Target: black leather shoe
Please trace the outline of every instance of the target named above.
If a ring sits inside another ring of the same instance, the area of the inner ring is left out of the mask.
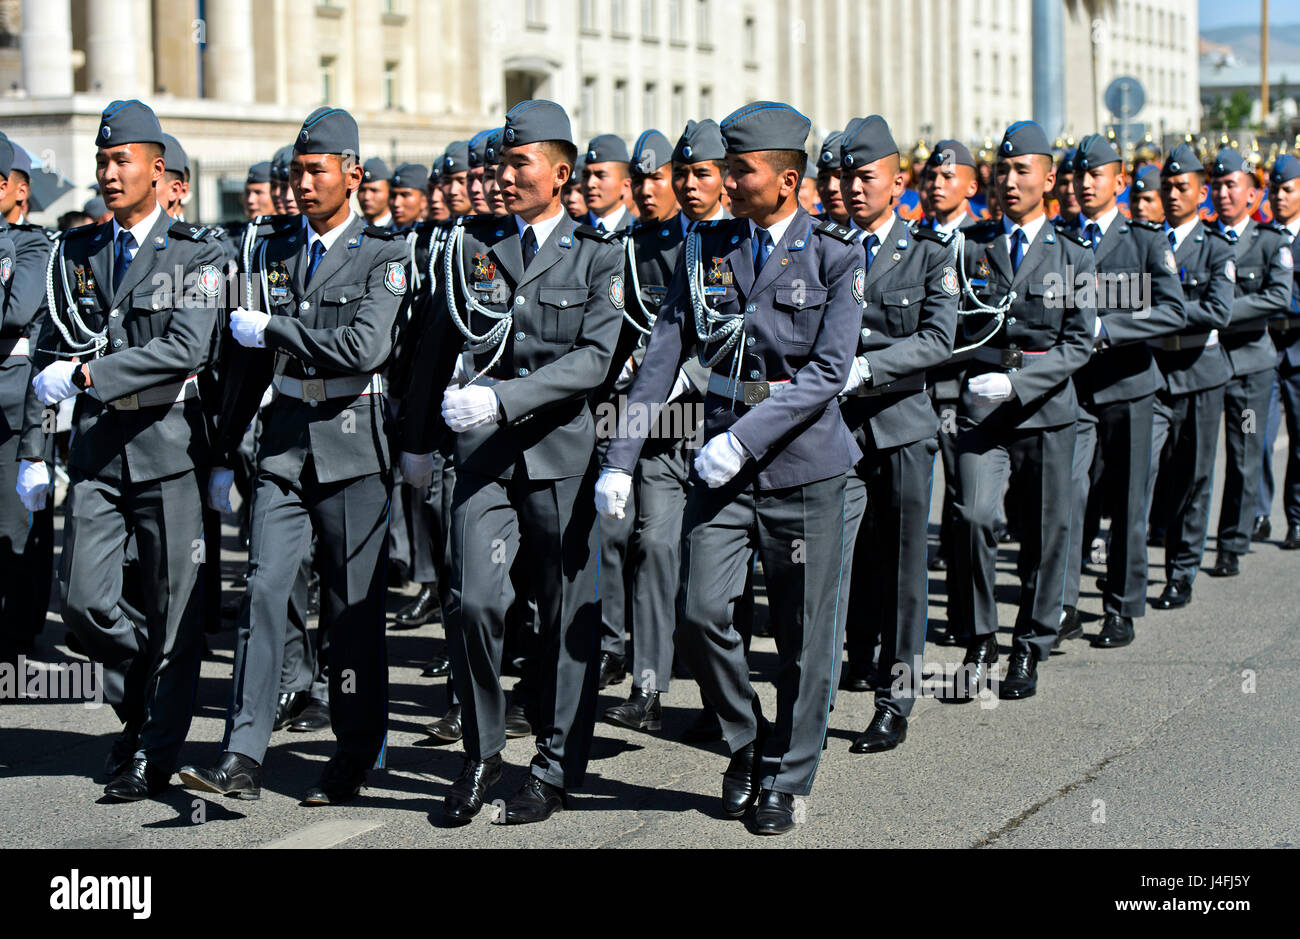
[[[1063,606],[1064,617],[1060,624],[1058,635],[1058,641],[1082,638],[1084,633],[1077,607],[1073,606]]]
[[[648,692],[639,687],[633,686],[627,702],[610,708],[605,713],[604,718],[606,722],[636,730],[659,731],[662,727],[660,697],[658,692]]]
[[[977,698],[981,690],[989,685],[993,665],[998,661],[999,653],[996,636],[992,634],[972,640],[969,644],[961,667],[955,675],[951,700],[957,702],[968,702]]]
[[[1171,580],[1165,587],[1159,597],[1152,604],[1155,609],[1164,610],[1179,609],[1189,604],[1192,596],[1192,584],[1182,580]]]
[[[872,673],[870,669],[864,670],[850,663],[842,672],[839,686],[840,690],[852,692],[870,692],[873,688]]]
[[[504,824],[526,824],[544,821],[564,806],[564,791],[538,778],[530,773],[527,780],[518,792],[506,804],[504,814]]]
[[[366,781],[366,765],[362,760],[348,753],[336,753],[327,763],[317,784],[308,790],[303,801],[305,805],[335,805],[349,802],[357,796]]]
[[[120,775],[129,768],[129,764],[135,757],[135,753],[138,748],[138,737],[140,725],[136,723],[130,723],[125,726],[122,732],[115,740],[106,759],[104,769],[104,775],[106,779],[112,779]]]
[[[1032,652],[1022,648],[1016,648],[1011,655],[1006,676],[1002,680],[999,690],[999,697],[1004,700],[1017,700],[1031,697],[1036,693],[1037,675],[1037,660]]]
[[[291,693],[280,693],[275,718],[273,725],[273,731],[281,731],[300,716],[307,707],[311,700],[309,692],[304,691]]]
[[[969,640],[950,626],[946,628],[937,628],[930,631],[927,637],[928,641],[943,646],[951,646],[966,645]]]
[[[612,653],[602,652],[600,657],[599,688],[603,689],[609,685],[621,682],[626,675],[623,658]]]
[[[461,716],[462,705],[457,704],[451,706],[445,716],[424,727],[426,733],[444,742],[453,743],[461,741],[463,733],[463,726]]]
[[[1237,576],[1240,572],[1239,556],[1233,552],[1220,550],[1217,555],[1214,567],[1208,572],[1211,576],[1220,577]]]
[[[234,752],[226,751],[214,767],[208,768],[189,766],[182,767],[178,773],[181,783],[187,788],[242,799],[256,800],[260,798],[262,771],[261,765],[249,758]]]
[[[722,732],[718,717],[712,709],[705,705],[697,715],[696,719],[682,732],[681,741],[688,743],[701,743],[717,741],[722,739]]]
[[[478,814],[491,786],[501,779],[503,762],[502,755],[498,753],[485,761],[479,761],[466,757],[461,773],[449,789],[444,804],[445,814],[454,821],[467,822]]]
[[[105,786],[104,792],[106,796],[122,801],[138,801],[158,795],[169,787],[171,773],[161,769],[158,765],[143,758],[133,758],[126,767]]]
[[[866,753],[887,751],[896,747],[906,739],[907,719],[884,708],[877,708],[875,715],[866,730],[856,738],[850,747],[852,753]]]
[[[723,775],[722,797],[724,814],[731,818],[742,818],[759,793],[757,774],[758,768],[755,743],[751,742],[732,755],[727,769]]]
[[[1284,550],[1295,550],[1300,549],[1300,524],[1293,524],[1288,527],[1287,534],[1281,546]]]
[[[757,799],[754,820],[754,833],[761,835],[780,835],[793,830],[795,826],[794,799],[792,795],[771,790],[763,790]]]
[[[433,678],[446,677],[450,672],[450,659],[445,655],[438,655],[433,658],[425,667],[422,672],[422,677]]]
[[[1101,632],[1090,643],[1093,648],[1118,648],[1130,644],[1136,636],[1132,617],[1122,616],[1118,614],[1108,613],[1105,618]]]
[[[937,554],[928,560],[928,569],[931,571],[945,571],[948,567],[947,561],[942,554]]]
[[[311,698],[309,703],[298,718],[291,722],[288,729],[292,732],[314,732],[329,729],[331,725],[329,705]]]
[[[512,739],[530,736],[533,732],[532,727],[526,716],[524,709],[521,705],[516,704],[509,707],[506,713],[504,722],[506,737]]]
[[[395,628],[412,629],[436,621],[440,613],[440,606],[436,586],[432,584],[424,584],[414,600],[395,615]]]
[[[1256,516],[1251,534],[1251,542],[1265,542],[1271,535],[1271,523],[1268,516]]]

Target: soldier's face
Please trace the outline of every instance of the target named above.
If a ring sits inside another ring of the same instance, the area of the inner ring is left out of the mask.
[[[1091,167],[1085,171],[1076,173],[1074,177],[1074,190],[1081,210],[1092,218],[1109,211],[1126,183],[1120,163],[1111,163],[1098,167]]]
[[[485,169],[483,181],[484,196],[488,205],[488,209],[491,214],[500,215],[506,214],[504,201],[500,193],[499,183],[497,177],[497,167],[491,166]]]
[[[999,157],[995,166],[995,186],[1003,212],[1016,224],[1032,218],[1043,209],[1043,195],[1055,185],[1055,171],[1050,158],[1040,154],[1027,154],[1008,158]]]
[[[502,196],[507,210],[526,219],[543,217],[559,200],[571,170],[569,164],[562,162],[554,163],[539,143],[509,147],[505,152],[498,176]]]
[[[1065,215],[1072,217],[1077,215],[1081,209],[1075,186],[1075,173],[1058,170],[1053,194],[1057,201],[1059,210]]]
[[[869,230],[874,228],[902,194],[905,184],[905,178],[899,167],[895,157],[889,156],[852,170],[844,169],[841,174],[841,192],[845,200],[850,216],[862,227]]]
[[[166,170],[160,147],[154,149],[147,144],[133,143],[98,150],[96,158],[96,178],[101,195],[108,209],[116,215],[156,199],[155,186]]]
[[[480,214],[490,214],[490,207],[485,190],[485,172],[483,167],[477,167],[470,170],[467,175],[467,194],[474,212]]]
[[[1300,179],[1292,179],[1284,182],[1272,182],[1270,186],[1270,203],[1275,220],[1285,224],[1292,222],[1300,213]]]
[[[787,200],[796,195],[801,183],[801,175],[795,170],[790,168],[779,173],[761,152],[728,155],[725,188],[731,202],[732,213],[737,217],[759,221],[771,217]]]
[[[672,179],[674,193],[680,206],[690,220],[697,221],[709,218],[717,212],[723,195],[724,174],[714,162],[702,162],[691,164],[674,164]]]
[[[345,171],[343,158],[336,154],[295,154],[290,167],[290,184],[300,210],[311,219],[327,220],[337,215],[360,184],[364,169],[352,159]]]
[[[426,193],[420,189],[403,187],[392,190],[391,209],[394,220],[399,226],[406,226],[414,224],[423,218],[427,210],[428,202]]]
[[[817,190],[820,201],[825,212],[838,221],[848,218],[845,203],[840,190],[840,176],[834,169],[819,170],[817,178]]]
[[[671,184],[671,165],[669,164],[648,175],[638,175],[632,181],[632,196],[641,219],[649,221],[661,221],[667,219],[677,212],[678,204]]]
[[[1159,193],[1149,190],[1132,194],[1130,200],[1130,210],[1133,217],[1138,220],[1155,223],[1163,223],[1165,216]]]
[[[471,213],[472,207],[468,192],[468,172],[459,172],[444,177],[442,184],[443,196],[449,211],[454,215],[463,215]]]
[[[966,200],[974,196],[977,190],[977,184],[974,167],[947,163],[927,168],[922,178],[922,191],[929,203],[932,213],[946,216],[958,210]]]
[[[1256,195],[1256,186],[1252,177],[1240,170],[1214,179],[1211,184],[1211,200],[1221,220],[1230,225],[1235,224],[1245,217]]]
[[[371,221],[384,215],[387,210],[390,197],[390,183],[386,180],[363,182],[358,191],[358,200],[362,213],[366,219]]]
[[[271,212],[270,183],[251,183],[246,185],[244,192],[244,210],[249,219]]]
[[[1173,176],[1166,176],[1161,182],[1161,198],[1166,220],[1174,227],[1184,224],[1198,215],[1200,206],[1206,198],[1208,188],[1195,173],[1186,173]]]
[[[276,211],[281,214],[296,215],[300,212],[294,192],[288,182],[278,182],[273,185],[272,193]]]
[[[587,203],[580,183],[575,180],[565,186],[562,195],[562,203],[566,212],[576,220],[583,219],[587,212]]]
[[[583,188],[588,208],[595,214],[603,216],[614,210],[623,200],[628,190],[629,182],[626,165],[615,162],[604,162],[586,165],[583,170]]]
[[[428,194],[429,202],[429,218],[434,221],[447,221],[450,217],[450,212],[448,209],[440,187],[435,185],[430,187]]]

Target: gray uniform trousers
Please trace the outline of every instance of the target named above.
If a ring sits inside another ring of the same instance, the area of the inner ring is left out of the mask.
[[[733,624],[734,608],[743,593],[755,545],[764,565],[771,612],[770,628],[777,645],[776,714],[756,763],[762,788],[794,795],[810,793],[826,732],[840,648],[840,605],[848,601],[844,564],[848,545],[845,522],[845,475],[790,488],[766,490],[742,485],[753,474],[745,474],[726,486],[712,490],[694,476],[687,501],[677,637],[678,650],[699,685],[703,699],[717,712],[727,746],[733,754],[755,740],[765,722],[758,695],[751,684],[742,637]]]
[[[674,634],[676,623],[676,599],[679,581],[684,518],[690,482],[690,467],[695,451],[688,451],[681,441],[672,450],[640,458],[637,465],[626,514],[636,518],[628,556],[633,573],[632,596],[633,619],[631,672],[634,684],[648,692],[666,693],[669,689],[674,651]]]
[[[60,567],[64,620],[93,661],[104,664],[103,694],[129,729],[139,727],[136,758],[147,758],[169,772],[173,770],[190,725],[200,658],[199,596],[196,587],[204,549],[200,485],[195,471],[137,484],[122,479],[120,456],[92,479],[73,472],[67,498],[65,536]],[[139,601],[144,622],[134,623],[120,607],[125,544],[132,533],[139,553],[142,589]]]
[[[600,640],[601,652],[625,657],[627,631],[635,629],[635,604],[628,601],[631,595],[632,567],[629,563],[629,546],[637,513],[635,485],[629,495],[623,519],[598,517],[599,536],[599,572],[598,593],[601,605],[601,627]],[[608,440],[602,439],[596,444],[596,464],[601,464],[608,446]]]
[[[1147,576],[1146,519],[1153,465],[1151,447],[1154,418],[1154,394],[1131,400],[1081,407],[1072,472],[1071,525],[1064,605],[1078,607],[1086,532],[1085,518],[1090,496],[1100,499],[1101,513],[1110,518],[1110,536],[1106,564],[1106,587],[1103,593],[1103,612],[1132,617],[1143,617],[1146,608]],[[1096,460],[1101,464],[1100,475],[1096,474]]]
[[[48,611],[53,573],[54,512],[52,491],[43,510],[31,514],[21,502],[15,489],[20,466],[17,455],[20,437],[14,432],[0,444],[0,656],[8,650],[15,653],[28,649],[43,627]]]
[[[876,706],[903,717],[909,716],[920,688],[921,666],[928,621],[928,587],[927,542],[933,466],[938,445],[934,437],[896,448],[876,449],[868,433],[857,437],[865,455],[847,478],[845,571],[852,571],[844,618],[849,663],[862,671],[871,670]],[[837,656],[836,687],[840,670]]]
[[[958,536],[968,547],[956,551],[958,568],[953,579],[959,602],[955,605],[960,622],[970,623],[972,639],[997,634],[998,626],[995,592],[998,531],[1004,490],[1013,471],[1020,472],[1021,484],[1016,487],[1021,519],[1020,598],[1013,639],[1014,646],[1031,650],[1039,662],[1046,659],[1060,627],[1071,522],[1071,500],[1067,497],[1074,458],[1076,423],[1054,428],[1019,429],[1005,426],[995,417],[982,419],[977,410],[973,418],[964,415],[959,419],[958,458],[959,469]]]
[[[1300,524],[1300,368],[1282,360],[1274,377],[1264,448],[1262,455],[1262,472],[1255,512],[1257,516],[1269,517],[1276,488],[1271,457],[1278,433],[1284,419],[1287,427],[1288,449],[1282,488],[1284,513],[1288,525]]]
[[[319,621],[314,636],[309,629],[307,617],[309,587],[314,553],[309,546],[299,565],[290,596],[284,653],[281,671],[280,693],[310,692],[310,698],[328,705],[328,634]]]
[[[505,749],[506,700],[499,681],[508,612],[516,599],[511,570],[523,544],[526,548],[537,605],[539,634],[536,677],[537,752],[532,761],[532,775],[563,789],[582,784],[594,731],[599,663],[599,613],[596,593],[597,547],[592,474],[553,480],[529,480],[521,459],[511,478],[501,481],[458,468],[452,502],[452,566],[445,624],[456,696],[468,705],[463,712],[465,753],[474,760],[485,760]]]
[[[223,747],[262,763],[269,742],[277,703],[291,594],[314,528],[318,534],[316,559],[321,575],[321,624],[330,636],[328,687],[332,727],[340,749],[370,764],[381,755],[386,733],[388,696],[385,636],[385,582],[387,563],[387,518],[390,490],[383,474],[372,474],[327,484],[318,481],[313,458],[309,456],[296,483],[290,483],[263,470],[256,477],[250,551],[249,600],[241,613],[236,643],[232,695]]]
[[[1243,554],[1250,550],[1250,538],[1257,501],[1264,447],[1263,441],[1274,373],[1272,369],[1233,376],[1224,388],[1224,407],[1223,411],[1226,459],[1217,535],[1217,550]]]
[[[1172,395],[1165,391],[1157,392],[1151,441],[1152,465],[1161,468],[1165,504],[1158,507],[1154,518],[1163,522],[1166,531],[1165,552],[1166,579],[1193,583],[1201,563],[1208,526],[1214,467],[1221,415],[1224,409],[1224,385],[1184,395]],[[1154,495],[1157,473],[1152,471],[1148,478],[1147,505]]]

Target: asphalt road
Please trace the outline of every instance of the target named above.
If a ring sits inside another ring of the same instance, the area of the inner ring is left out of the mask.
[[[675,682],[665,708],[663,733],[652,735],[599,724],[585,790],[571,794],[571,807],[540,826],[493,825],[490,807],[467,827],[447,828],[440,818],[441,798],[461,766],[460,746],[437,746],[420,728],[444,710],[442,682],[419,678],[419,667],[443,643],[440,625],[389,634],[391,696],[388,765],[351,806],[309,809],[298,803],[332,750],[332,735],[276,733],[267,760],[261,801],[211,800],[175,787],[156,801],[110,805],[92,780],[120,726],[111,710],[64,702],[7,702],[0,711],[0,846],[73,848],[546,846],[707,847],[1294,847],[1300,844],[1300,724],[1300,552],[1280,551],[1281,508],[1273,516],[1274,541],[1256,546],[1236,579],[1197,578],[1192,606],[1177,612],[1152,611],[1138,622],[1136,642],[1122,650],[1102,651],[1076,640],[1040,668],[1040,693],[1027,701],[950,705],[930,698],[917,703],[904,745],[884,755],[852,755],[847,748],[873,714],[870,695],[840,693],[813,793],[797,805],[802,825],[784,838],[759,839],[718,811],[719,778],[727,762],[721,744],[694,746],[677,742],[700,702],[693,682]],[[207,762],[217,757],[232,666],[232,630],[215,635],[202,672],[186,761]],[[534,747],[530,738],[507,745],[507,772],[490,797],[506,800],[522,781]],[[772,714],[775,645],[757,638],[751,658],[765,710]],[[999,557],[1003,653],[1009,651],[1015,545]],[[62,645],[63,628],[52,615],[37,655],[45,663],[81,662]],[[1100,628],[1100,600],[1091,575],[1085,575],[1081,605],[1089,637]],[[942,575],[933,575],[931,628],[945,621]],[[926,664],[959,663],[962,649],[926,646]],[[1163,582],[1162,551],[1151,551],[1152,598]],[[601,694],[602,709],[626,698],[627,683]],[[393,593],[390,614],[407,600]],[[226,553],[226,569],[236,570],[236,557]]]

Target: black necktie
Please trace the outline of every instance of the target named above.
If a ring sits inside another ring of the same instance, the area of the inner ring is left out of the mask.
[[[313,277],[326,250],[322,240],[318,239],[313,244],[311,248],[308,268],[304,282],[304,285],[309,285]]]
[[[134,241],[132,233],[128,230],[122,228],[116,239],[113,270],[113,288],[116,292],[132,259],[130,248]]]
[[[1223,232],[1231,244],[1236,244],[1238,240],[1238,233],[1232,228],[1224,226],[1223,228]]]
[[[534,228],[530,226],[526,228],[522,238],[522,252],[524,269],[527,269],[537,254],[538,248],[537,240]]]

